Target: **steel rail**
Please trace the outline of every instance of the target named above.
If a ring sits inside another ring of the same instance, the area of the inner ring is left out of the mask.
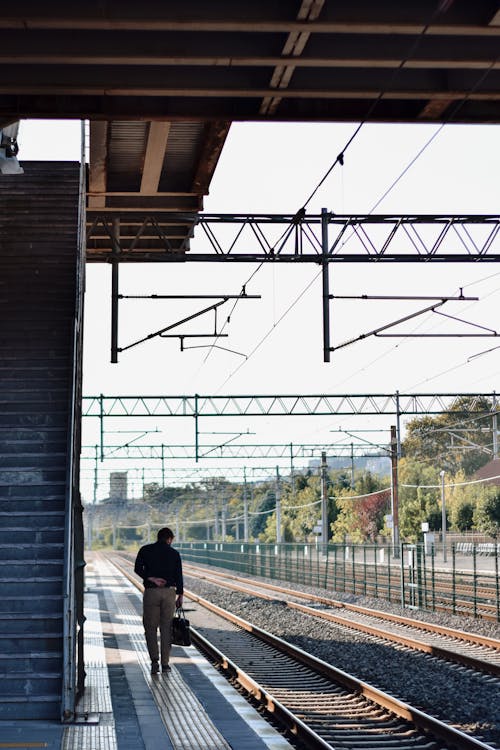
[[[292,645],[230,612],[189,591],[185,591],[186,596],[217,615],[249,633],[272,648],[302,665],[307,667],[314,673],[387,710],[416,727],[418,731],[438,737],[451,748],[462,750],[492,750],[490,746],[382,691]],[[203,650],[205,643],[221,668],[226,669],[237,678],[240,673],[243,680],[240,684],[263,703],[268,711],[279,717],[282,705],[271,693],[242,670],[225,654],[193,629],[193,640]],[[315,744],[317,734],[285,707],[283,707],[298,731],[307,730],[307,735],[301,738],[311,747],[329,748],[331,750],[334,746],[319,737],[321,744]],[[106,557],[139,591],[144,588],[123,567],[114,557]],[[375,736],[369,745],[374,746]],[[409,743],[414,745],[414,739]]]

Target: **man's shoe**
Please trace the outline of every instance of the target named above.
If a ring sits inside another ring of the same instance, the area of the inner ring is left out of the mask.
[[[153,661],[151,664],[151,674],[158,674],[160,670],[159,665],[160,664],[156,661]]]
[[[171,671],[171,667],[167,664],[166,665],[162,664],[162,672],[167,672]]]

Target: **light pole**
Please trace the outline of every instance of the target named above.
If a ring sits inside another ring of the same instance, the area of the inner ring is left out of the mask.
[[[447,562],[446,539],[446,516],[445,493],[445,485],[444,483],[445,471],[441,469],[440,473],[441,483],[441,494],[442,516],[442,533],[443,555],[443,562]]]
[[[327,496],[328,492],[327,483],[327,466],[326,453],[324,450],[321,454],[321,465],[320,469],[321,483],[321,540],[323,553],[325,553],[328,542],[328,500]]]
[[[277,544],[281,544],[283,540],[282,537],[281,510],[281,494],[280,481],[279,468],[277,465],[276,470],[275,510],[276,516],[276,538]]]

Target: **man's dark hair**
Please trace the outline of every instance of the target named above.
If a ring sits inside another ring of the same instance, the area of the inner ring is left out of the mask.
[[[157,533],[157,540],[160,541],[165,541],[169,539],[173,539],[174,538],[174,534],[172,530],[168,527],[162,527]]]

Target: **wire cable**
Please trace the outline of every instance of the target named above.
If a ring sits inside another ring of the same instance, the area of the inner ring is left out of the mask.
[[[413,57],[429,27],[437,16],[447,11],[451,5],[453,0],[440,0],[428,21],[414,40],[407,54],[393,71],[386,86],[381,90],[376,98],[370,105],[364,117],[358,125],[324,175],[305,201],[301,209],[297,212],[297,216],[305,212],[307,206],[331,173],[337,164],[343,165],[345,153],[353,142],[361,129],[369,119],[387,91],[393,84],[405,64]],[[224,331],[226,326],[238,303],[237,299],[220,333]],[[263,263],[260,263],[256,270],[243,285],[244,288],[262,267]],[[200,368],[204,365],[213,351],[217,338],[205,357]],[[394,188],[393,184],[382,197],[379,202]],[[274,248],[280,242],[287,230],[275,243]],[[415,158],[415,161],[419,157],[419,153]],[[411,167],[411,163],[407,168]]]
[[[428,21],[414,40],[407,54],[393,71],[385,88],[380,91],[378,95],[372,102],[363,118],[347,141],[340,153],[337,156],[304,203],[303,208],[306,208],[308,204],[312,199],[331,173],[337,164],[343,166],[344,162],[345,153],[352,143],[362,128],[370,118],[381,100],[392,86],[403,68],[406,64],[415,54],[430,26],[438,16],[447,11],[453,2],[444,2],[440,0]]]
[[[217,394],[227,383],[249,360],[282,321],[310,288],[322,272],[321,269],[300,293],[294,301],[289,306],[280,317],[258,342],[254,348],[243,362],[241,362],[239,366],[233,370],[219,387],[216,392]]]

